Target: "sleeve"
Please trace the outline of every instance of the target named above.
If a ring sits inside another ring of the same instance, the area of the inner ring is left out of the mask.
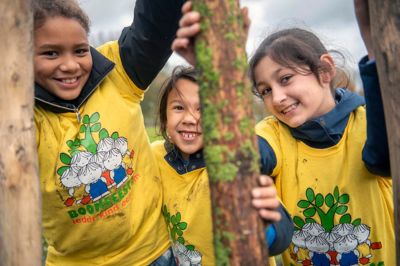
[[[257,136],[260,156],[260,168],[261,168],[260,172],[263,174],[267,175],[271,175],[275,167],[276,167],[277,161],[275,154],[272,148],[267,141],[263,138],[259,136]]]
[[[279,254],[283,252],[290,245],[294,231],[294,227],[292,219],[282,204],[278,209],[281,214],[282,218],[279,222],[272,224],[265,230],[266,238],[267,243],[269,248],[269,256],[274,256]]]
[[[363,160],[367,168],[371,173],[382,176],[390,177],[390,162],[388,142],[383,105],[376,65],[374,61],[368,63],[368,57],[365,57],[360,60],[359,66],[361,78],[363,83],[366,105],[367,133],[367,138],[362,153]]]
[[[181,7],[186,0],[137,0],[135,5],[133,22],[131,26],[124,28],[118,41],[120,49],[120,56],[125,70],[133,82],[141,89],[146,89],[165,64],[172,52],[171,45],[179,25],[178,23],[181,16]]]

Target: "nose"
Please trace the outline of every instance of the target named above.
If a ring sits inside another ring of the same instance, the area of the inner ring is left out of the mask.
[[[65,55],[63,59],[63,60],[60,65],[60,69],[65,72],[74,72],[80,68],[79,62],[76,59],[73,55]]]
[[[274,88],[276,89],[272,89],[272,100],[273,104],[278,105],[285,101],[287,97],[286,94],[282,88]]]
[[[199,121],[199,117],[197,117],[196,113],[192,110],[186,110],[184,114],[183,121],[181,121],[185,124],[189,124],[188,125],[192,124],[193,125],[198,123]]]

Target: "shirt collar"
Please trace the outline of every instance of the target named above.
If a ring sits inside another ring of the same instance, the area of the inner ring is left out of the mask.
[[[184,159],[177,147],[168,141],[166,141],[164,145],[165,149],[166,149],[167,153],[164,157],[168,164],[173,167],[176,172],[181,175],[205,167],[205,161],[203,155],[203,151],[202,149],[193,154],[190,155],[188,160]]]

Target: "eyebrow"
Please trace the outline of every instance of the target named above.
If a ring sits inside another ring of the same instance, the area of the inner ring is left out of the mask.
[[[278,76],[279,74],[283,69],[283,67],[280,67],[272,73],[272,77]],[[267,83],[263,81],[256,83],[255,86],[257,88],[261,85],[266,85]]]
[[[39,45],[39,49],[48,49],[61,48],[64,46],[61,44],[44,44],[40,46]],[[85,42],[81,42],[83,43],[79,43],[73,46],[76,47],[89,46],[89,43]]]

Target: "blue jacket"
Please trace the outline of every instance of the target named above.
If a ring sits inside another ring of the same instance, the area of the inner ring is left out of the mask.
[[[388,141],[386,130],[384,112],[376,66],[375,62],[368,61],[368,57],[364,57],[359,64],[360,73],[364,88],[365,99],[357,94],[342,88],[336,89],[335,96],[336,105],[334,109],[328,113],[322,116],[309,121],[296,128],[289,128],[293,137],[304,142],[308,145],[315,148],[325,148],[333,146],[339,142],[347,125],[348,120],[351,112],[361,105],[366,104],[367,128],[367,139],[363,149],[362,158],[368,170],[374,174],[384,176],[390,176],[390,167]],[[264,174],[271,174],[277,163],[275,154],[271,147],[265,139],[258,137],[261,162],[261,172]]]

